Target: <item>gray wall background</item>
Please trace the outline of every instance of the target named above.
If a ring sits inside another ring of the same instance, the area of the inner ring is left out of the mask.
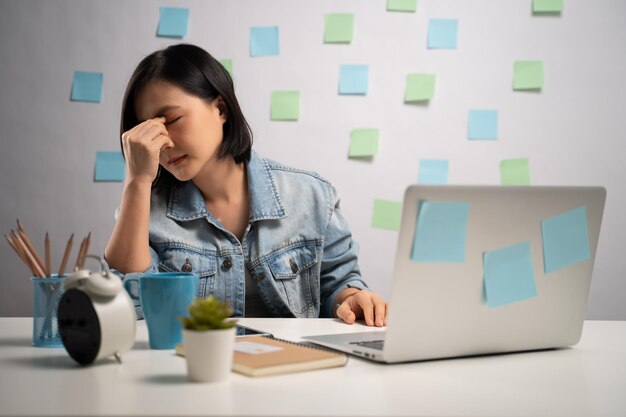
[[[361,246],[361,264],[364,277],[374,289],[388,297],[397,233],[370,227],[373,199],[401,200],[405,186],[417,181],[419,159],[448,159],[450,184],[498,184],[501,159],[529,157],[533,185],[603,185],[608,193],[588,308],[588,319],[626,319],[624,267],[626,190],[624,186],[626,70],[626,3],[622,0],[566,0],[562,16],[532,16],[530,0],[419,0],[417,13],[389,13],[384,0],[262,0],[136,1],[0,0],[0,156],[0,230],[7,235],[19,217],[41,253],[46,230],[53,240],[53,265],[56,269],[66,240],[73,231],[78,240],[92,231],[92,253],[102,253],[112,227],[123,184],[93,182],[96,151],[118,150],[118,128],[122,94],[131,72],[142,57],[177,40],[156,37],[160,6],[190,7],[189,32],[182,41],[200,45],[219,59],[232,58],[237,95],[255,134],[255,149],[265,156],[301,168],[317,171],[332,181],[342,195],[343,209]],[[32,293],[29,273],[6,243],[0,244],[1,279],[0,316],[27,316],[32,314]],[[74,70],[104,72],[104,95],[101,104],[69,102]],[[540,93],[512,92],[512,62],[523,59],[543,60],[545,84]],[[467,110],[493,108],[499,111],[499,139],[495,141],[467,141]],[[403,104],[405,76],[413,71],[437,74],[436,95],[426,107]],[[371,163],[347,159],[350,130],[359,127],[380,128],[380,151]],[[459,30],[457,50],[427,50],[427,25],[430,18],[458,18]],[[301,92],[301,116],[298,122],[270,122],[270,91],[293,89]],[[324,13],[351,12],[355,17],[354,41],[349,45],[323,44]],[[365,97],[337,95],[340,64],[369,64],[369,92]],[[280,57],[249,58],[249,27],[279,25]]]

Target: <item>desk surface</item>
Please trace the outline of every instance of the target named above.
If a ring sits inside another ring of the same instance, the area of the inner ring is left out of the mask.
[[[149,350],[147,342],[147,331],[144,322],[138,322],[137,341],[133,349],[123,356],[123,364],[119,365],[113,360],[105,360],[88,367],[78,367],[63,350],[31,347],[32,318],[0,318],[0,415],[259,415],[306,415],[401,416],[625,416],[626,410],[626,322],[585,321],[582,341],[573,348],[536,352],[391,365],[382,365],[352,357],[345,367],[260,378],[251,378],[232,373],[229,382],[213,384],[193,384],[187,382],[185,361],[170,351]],[[361,325],[350,326],[328,319],[242,319],[241,323],[250,327],[264,329],[281,338],[299,340],[300,336],[332,332],[361,331],[368,328]]]

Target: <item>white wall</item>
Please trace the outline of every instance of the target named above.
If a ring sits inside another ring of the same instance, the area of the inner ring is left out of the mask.
[[[373,288],[388,296],[397,232],[370,228],[373,199],[401,200],[405,186],[417,180],[419,158],[450,160],[449,182],[453,184],[499,184],[499,161],[510,158],[529,157],[533,185],[603,185],[609,190],[590,296],[588,318],[626,320],[626,285],[621,251],[626,245],[622,216],[626,207],[626,190],[623,186],[626,128],[623,103],[626,98],[626,3],[622,0],[566,0],[562,16],[532,16],[530,0],[419,0],[417,13],[389,13],[384,0],[299,1],[291,0],[136,1],[0,0],[0,135],[2,147],[0,169],[0,230],[6,235],[19,217],[41,252],[45,231],[51,232],[56,266],[64,244],[72,231],[80,238],[92,230],[92,252],[101,253],[111,230],[122,187],[121,183],[93,183],[95,151],[118,150],[118,128],[122,94],[131,72],[142,57],[177,40],[156,37],[159,6],[190,7],[190,29],[183,41],[200,45],[219,59],[232,58],[237,95],[255,134],[255,149],[265,156],[298,167],[317,171],[334,183],[343,197],[343,208],[361,245],[362,272]],[[0,316],[32,315],[32,297],[29,273],[6,244],[0,245],[3,289],[0,293]],[[70,90],[74,70],[104,72],[104,98],[100,104],[69,102]],[[540,93],[515,92],[511,89],[513,61],[523,59],[544,60],[545,84]],[[380,151],[371,163],[347,159],[349,132],[355,127],[375,127],[381,129]],[[499,140],[468,142],[466,131],[468,109],[494,108],[499,111]],[[437,74],[436,94],[427,106],[405,105],[402,100],[406,74],[416,71]],[[459,20],[458,50],[427,50],[426,43],[427,24],[430,18],[450,18]],[[301,119],[297,122],[273,122],[269,120],[270,91],[294,89],[301,91]],[[349,11],[355,15],[354,41],[349,45],[323,44],[324,13]],[[341,96],[337,94],[340,64],[369,64],[370,77],[368,96]],[[280,29],[280,57],[249,58],[249,27],[278,25]]]

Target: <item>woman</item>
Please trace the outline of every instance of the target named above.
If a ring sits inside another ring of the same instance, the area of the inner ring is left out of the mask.
[[[200,47],[181,44],[154,52],[141,61],[129,81],[122,108],[121,145],[126,161],[126,177],[116,223],[105,251],[105,258],[111,267],[121,272],[193,271],[200,275],[199,296],[213,295],[232,304],[235,316],[280,317],[337,317],[349,324],[362,317],[369,326],[386,325],[387,304],[377,293],[369,291],[360,276],[357,259],[357,246],[339,209],[339,199],[333,186],[316,174],[287,167],[261,157],[251,150],[252,134],[235,97],[232,79],[222,65]]]

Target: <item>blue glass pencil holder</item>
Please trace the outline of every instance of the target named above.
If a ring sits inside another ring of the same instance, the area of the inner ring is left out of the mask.
[[[64,278],[59,278],[55,273],[52,277],[44,278],[38,278],[32,277],[34,300],[33,325],[33,332],[32,345],[39,347],[63,347],[61,336],[58,324],[57,313],[60,299],[64,293],[63,284]]]

